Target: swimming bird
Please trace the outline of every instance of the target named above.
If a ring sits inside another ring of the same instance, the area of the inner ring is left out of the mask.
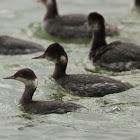
[[[0,38],[0,54],[3,55],[11,55],[24,54],[28,54],[38,52],[44,51],[44,48],[39,44],[29,41],[24,40],[9,36],[5,35],[1,35]]]
[[[56,0],[38,0],[41,1],[47,8],[47,12],[44,18],[44,27],[46,32],[52,35],[63,39],[76,40],[80,40],[84,41],[88,39],[91,39],[92,35],[92,33],[89,27],[84,24],[87,20],[87,15],[81,14],[76,14],[62,15],[64,16],[59,15],[57,5]],[[106,35],[109,36],[117,35],[118,34],[118,30],[116,26],[111,25],[107,23],[106,26]]]
[[[48,47],[43,55],[33,58],[35,59],[39,59],[43,58],[53,62],[55,63],[55,68],[52,76],[58,84],[59,84],[65,89],[72,92],[73,94],[81,96],[90,97],[101,97],[108,94],[118,93],[129,89],[133,87],[132,85],[128,83],[124,83],[120,81],[105,77],[101,76],[94,75],[88,74],[66,74],[66,70],[68,59],[67,54],[64,49],[60,44],[56,43],[55,43],[53,44],[52,44]]]
[[[32,70],[28,68],[23,68],[25,69],[21,69],[18,71],[12,76],[4,78],[5,79],[12,79],[17,80],[24,83],[25,85],[25,89],[23,94],[20,100],[21,103],[25,110],[30,113],[37,114],[49,114],[54,113],[61,114],[69,112],[72,112],[84,107],[80,105],[71,102],[57,101],[33,101],[32,98],[35,91],[37,87],[37,78],[35,74]]]
[[[96,12],[92,12],[94,13],[90,13],[88,17],[88,22],[89,26],[91,29],[93,34],[91,47],[89,55],[89,59],[95,64],[100,67],[105,69],[108,70],[116,72],[126,71],[134,69],[140,69],[140,46],[137,45],[132,43],[129,43],[118,41],[113,42],[108,44],[106,41],[105,36],[105,21],[102,15]]]

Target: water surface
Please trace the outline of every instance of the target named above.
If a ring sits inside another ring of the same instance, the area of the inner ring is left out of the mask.
[[[91,140],[95,139],[112,140],[139,140],[140,138],[140,70],[118,73],[114,73],[101,70],[97,71],[88,59],[88,55],[90,44],[83,44],[65,43],[61,41],[61,46],[62,44],[68,54],[69,60],[67,71],[67,73],[94,73],[98,75],[102,74],[103,75],[127,82],[129,82],[136,87],[132,89],[118,94],[110,95],[100,98],[83,98],[71,95],[56,84],[52,78],[51,80],[51,75],[54,68],[54,64],[45,60],[32,60],[32,58],[41,54],[39,53],[28,55],[6,56],[0,56],[0,86],[1,90],[0,95],[0,139],[4,140],[8,139],[13,140],[32,139],[36,140],[40,139],[45,140],[60,140]],[[120,35],[112,38],[108,37],[106,41],[110,42],[119,39],[124,41],[128,41],[140,44],[140,13],[134,9],[132,0],[119,0],[115,1],[111,0],[73,0],[69,1],[63,0],[58,0],[59,5],[58,6],[60,14],[77,13],[83,13],[87,14],[93,11],[97,11],[104,15],[108,22],[117,25],[120,31]],[[0,35],[9,35],[33,41],[42,44],[46,48],[53,42],[51,38],[44,39],[46,36],[41,28],[42,19],[46,10],[44,6],[34,0],[0,0]],[[19,100],[24,89],[24,85],[18,81],[4,80],[1,78],[14,74],[17,70],[26,67],[33,69],[38,77],[39,83],[38,88],[34,96],[34,100],[58,100],[71,101],[82,105],[90,109],[88,111],[82,110],[84,111],[73,113],[69,113],[62,115],[53,114],[49,115],[32,115],[23,111],[19,103]]]

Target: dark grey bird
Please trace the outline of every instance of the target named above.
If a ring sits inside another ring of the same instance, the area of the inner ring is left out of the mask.
[[[56,81],[59,84],[64,88],[69,91],[70,91],[75,94],[80,96],[91,97],[101,97],[108,94],[118,93],[129,89],[133,87],[132,85],[128,83],[124,83],[120,81],[105,77],[101,76],[86,74],[66,74],[66,70],[68,59],[66,52],[65,53],[64,48],[57,43],[53,43],[55,44],[51,44],[46,50],[44,54],[38,57],[33,58],[36,59],[44,58],[55,63],[55,68],[52,76]]]
[[[134,69],[140,69],[140,46],[137,45],[132,43],[127,43],[119,41],[116,41],[109,44],[106,42],[105,35],[105,21],[102,15],[98,13],[94,12],[92,13],[90,13],[88,17],[88,23],[93,32],[92,43],[89,55],[89,59],[95,64],[107,70],[113,71],[116,72],[126,71]]]
[[[0,54],[3,55],[12,55],[25,54],[29,54],[33,53],[40,52],[44,51],[44,49],[40,44],[29,41],[24,40],[9,36],[5,35],[1,35],[0,38]]]
[[[81,14],[76,14],[62,15],[64,16],[59,15],[58,11],[57,6],[56,0],[38,0],[40,1],[46,6],[47,10],[47,12],[44,18],[44,27],[46,31],[47,32],[52,35],[58,37],[63,38],[61,39],[78,40],[84,40],[91,39],[92,35],[92,33],[89,27],[84,24],[87,20],[87,15]],[[109,36],[117,35],[118,34],[118,30],[117,27],[109,24],[106,24],[106,35]]]
[[[31,69],[25,68],[18,71],[12,76],[4,78],[5,79],[12,79],[20,81],[24,83],[25,85],[25,89],[20,101],[25,110],[30,113],[37,114],[49,114],[54,113],[61,114],[69,112],[72,112],[84,107],[80,105],[71,102],[57,101],[33,101],[32,98],[35,91],[37,87],[37,78],[35,74]]]

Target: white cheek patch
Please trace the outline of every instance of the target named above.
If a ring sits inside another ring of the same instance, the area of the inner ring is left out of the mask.
[[[51,62],[57,63],[57,61],[56,60],[51,58],[52,57],[46,56],[45,55],[45,59],[49,60],[47,61],[53,61]]]
[[[46,56],[45,55],[45,59],[47,59],[49,61],[54,61],[50,58],[52,57]]]
[[[62,55],[60,58],[60,62],[62,62],[64,64],[68,63],[67,62],[67,61],[66,57]]]
[[[24,78],[18,77],[15,79],[22,82],[26,85],[28,85],[36,88],[38,84],[37,78],[33,80],[28,80]]]
[[[67,62],[67,58],[63,55],[62,55],[59,60],[53,59],[50,57],[46,56],[45,59],[48,59],[46,60],[51,61],[55,63],[55,64],[59,62],[63,63],[64,64],[68,63]]]
[[[24,78],[18,77],[15,79],[22,82],[25,84],[29,83],[27,82],[29,81]]]

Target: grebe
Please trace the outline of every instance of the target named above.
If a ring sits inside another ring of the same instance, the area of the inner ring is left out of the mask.
[[[84,107],[80,105],[71,102],[57,101],[33,101],[32,98],[35,91],[37,87],[37,78],[35,74],[31,69],[25,68],[18,71],[12,76],[4,78],[5,79],[12,79],[20,81],[24,83],[25,85],[25,89],[20,101],[25,110],[30,113],[37,114],[49,114],[54,113],[61,114],[69,112],[72,112]]]
[[[87,20],[87,15],[81,14],[72,14],[60,16],[58,12],[56,0],[38,0],[41,1],[47,8],[47,12],[44,18],[44,27],[46,31],[47,32],[52,35],[63,39],[76,40],[80,40],[84,41],[92,38],[92,33],[89,27],[84,24]],[[117,35],[118,34],[118,30],[117,27],[109,24],[106,24],[106,35],[109,36]]]
[[[33,58],[36,59],[44,58],[55,63],[55,68],[54,72],[52,76],[61,86],[67,90],[72,91],[74,94],[82,96],[91,97],[101,97],[105,95],[110,94],[121,92],[129,89],[133,87],[131,84],[127,83],[123,83],[117,80],[101,76],[86,74],[74,74],[68,75],[66,74],[66,70],[68,59],[66,52],[65,53],[64,48],[57,43],[53,43],[55,44],[51,44],[46,50],[44,54],[38,57]]]
[[[134,69],[140,69],[140,46],[130,43],[125,43],[120,41],[116,41],[109,44],[106,42],[105,35],[105,21],[102,15],[98,13],[94,12],[92,13],[90,13],[88,17],[88,23],[93,33],[92,43],[89,55],[89,59],[93,61],[93,63],[107,70],[113,71],[116,72],[126,71]]]
[[[0,54],[5,55],[13,55],[24,54],[28,54],[33,53],[40,52],[45,50],[42,46],[36,43],[29,41],[24,40],[9,36],[5,35],[1,35],[0,38]]]

